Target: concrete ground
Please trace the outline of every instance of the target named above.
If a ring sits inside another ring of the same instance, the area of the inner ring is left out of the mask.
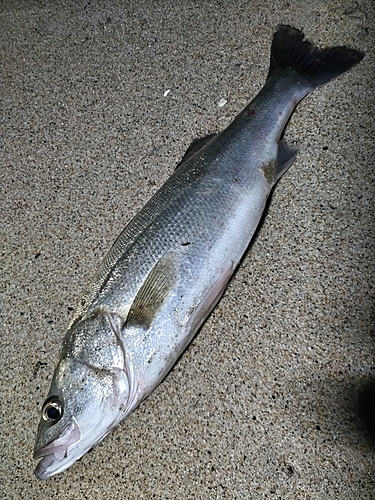
[[[187,1],[8,1],[0,4],[1,103],[0,166],[1,327],[0,334],[1,402],[0,498],[8,499],[375,499],[374,242],[374,9],[371,1],[295,0],[272,2],[243,0],[199,2]],[[120,231],[171,173],[193,138],[223,129],[262,86],[267,74],[272,33],[280,22],[302,28],[311,40],[322,45],[347,45],[367,52],[360,66],[314,93],[300,105],[288,127],[287,139],[301,147],[298,159],[275,189],[265,220],[221,302],[166,379],[137,410],[78,463],[53,479],[38,481],[34,476],[33,448],[40,408],[45,399],[69,317],[100,261]]]

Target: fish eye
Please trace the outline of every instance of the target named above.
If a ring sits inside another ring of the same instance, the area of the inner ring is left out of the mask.
[[[42,411],[42,417],[44,421],[51,422],[53,423],[58,421],[62,416],[63,411],[61,401],[56,397],[51,397],[46,400],[43,406]]]

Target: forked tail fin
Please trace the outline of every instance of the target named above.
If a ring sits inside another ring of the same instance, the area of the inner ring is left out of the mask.
[[[326,83],[352,68],[362,60],[365,54],[353,49],[343,46],[321,49],[315,46],[310,42],[304,39],[304,34],[299,30],[287,25],[280,25],[274,35],[271,50],[271,54],[270,67],[267,79],[276,71],[284,69],[288,67],[294,70],[314,87],[322,85]]]

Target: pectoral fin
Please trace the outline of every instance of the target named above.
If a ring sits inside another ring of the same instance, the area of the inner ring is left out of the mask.
[[[172,289],[176,282],[176,264],[172,256],[166,255],[159,260],[148,275],[138,292],[131,306],[127,319],[127,324],[132,325],[140,325],[145,328],[149,328],[167,296]]]

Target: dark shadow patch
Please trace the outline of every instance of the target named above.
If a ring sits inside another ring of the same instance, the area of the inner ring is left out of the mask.
[[[366,435],[373,445],[375,445],[375,379],[372,379],[361,388],[359,392],[358,399],[358,414],[363,424]]]
[[[375,443],[375,379],[353,377],[342,373],[340,379],[323,379],[316,382],[316,404],[315,411],[320,417],[316,423],[315,430],[325,440],[339,440],[347,446],[358,449],[358,447],[371,449]]]

